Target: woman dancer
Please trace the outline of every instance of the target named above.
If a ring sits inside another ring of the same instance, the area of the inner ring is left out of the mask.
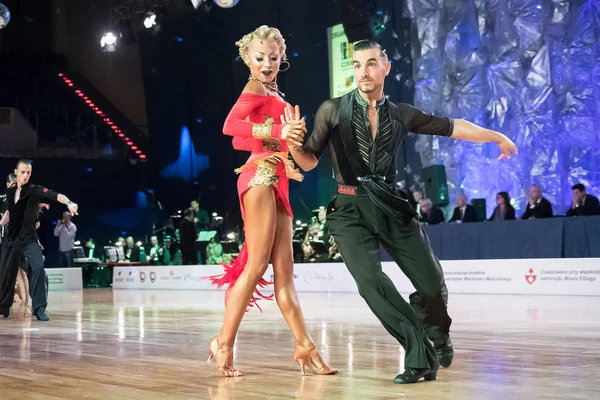
[[[307,330],[293,281],[292,212],[289,200],[289,178],[301,181],[302,176],[288,159],[288,146],[283,139],[292,133],[305,133],[305,121],[300,119],[298,106],[292,113],[294,117],[291,123],[281,124],[285,107],[290,107],[282,98],[283,94],[278,90],[276,79],[282,63],[287,63],[285,41],[278,29],[265,26],[261,26],[236,43],[241,57],[250,70],[249,81],[231,111],[224,124],[224,133],[233,137],[234,149],[252,151],[247,163],[235,172],[239,172],[238,189],[246,240],[240,254],[231,265],[224,265],[226,271],[224,275],[209,277],[215,286],[229,285],[225,296],[226,308],[223,325],[220,332],[209,344],[209,361],[215,357],[219,371],[225,376],[240,376],[241,372],[233,367],[233,344],[242,319],[248,307],[258,306],[259,298],[272,299],[263,295],[256,289],[257,285],[263,287],[269,283],[262,279],[270,260],[273,265],[275,298],[280,309],[295,338],[296,344],[294,356],[303,374],[308,366],[314,373],[324,375],[334,374],[338,371],[325,364]]]
[[[27,272],[29,265],[27,259],[23,256],[20,262],[20,266],[16,281],[15,292],[15,303],[20,300],[21,304],[23,317],[28,318],[32,318],[32,312],[30,304],[29,287],[29,280],[27,276]],[[35,226],[36,230],[38,230],[40,225],[39,219],[42,213],[44,208],[49,209],[49,204],[41,203],[38,206],[37,216],[38,220]],[[44,250],[44,248],[38,240],[41,249]]]

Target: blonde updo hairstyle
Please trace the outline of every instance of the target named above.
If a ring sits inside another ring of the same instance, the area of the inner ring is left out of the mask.
[[[252,32],[246,35],[234,44],[239,47],[239,52],[240,56],[246,65],[249,65],[248,48],[250,43],[255,39],[266,41],[273,40],[277,42],[281,56],[281,62],[287,62],[286,49],[285,40],[277,28],[262,25]]]

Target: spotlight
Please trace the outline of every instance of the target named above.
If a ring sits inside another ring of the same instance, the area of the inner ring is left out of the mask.
[[[11,18],[11,14],[9,10],[5,5],[0,3],[0,29],[2,29],[6,27],[9,22]]]
[[[227,236],[228,239],[234,240],[235,238],[235,233],[228,233]]]
[[[100,43],[105,52],[114,52],[116,49],[117,42],[117,38],[112,32],[108,32],[103,35]]]
[[[299,225],[303,225],[302,224],[301,220],[297,220],[296,223],[296,225],[301,226]]]
[[[214,1],[219,7],[226,8],[231,8],[238,4],[239,0],[214,0]]]
[[[143,23],[145,27],[145,28],[149,29],[157,25],[156,18],[157,18],[156,14],[154,14],[150,13],[145,19]]]
[[[214,217],[217,217],[218,215],[219,214],[215,212],[211,215]]]

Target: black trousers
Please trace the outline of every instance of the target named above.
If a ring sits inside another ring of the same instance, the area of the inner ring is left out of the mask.
[[[330,231],[349,271],[356,282],[360,294],[388,332],[397,339],[406,351],[405,366],[413,368],[427,368],[436,362],[435,347],[442,346],[448,341],[451,320],[447,312],[447,291],[440,263],[433,253],[427,235],[417,220],[410,219],[403,223],[393,220],[381,212],[374,204],[367,195],[350,196],[346,195],[339,195],[329,204],[327,217]],[[417,291],[410,296],[410,304],[401,296],[391,280],[382,270],[380,259],[380,244],[385,248],[411,282]]]
[[[182,265],[198,265],[198,253],[195,247],[189,246],[182,246],[181,248],[182,260]]]
[[[59,264],[61,268],[72,268],[73,266],[74,253],[71,249],[70,251],[62,252],[62,250],[59,254]]]
[[[47,305],[48,290],[47,283],[48,282],[46,273],[44,269],[44,263],[41,249],[37,241],[29,241],[25,242],[15,241],[7,241],[2,244],[2,253],[0,259],[0,314],[7,314],[13,303],[16,278],[24,256],[30,267],[29,279],[30,293],[32,300],[32,310],[35,315],[41,308],[45,309]]]

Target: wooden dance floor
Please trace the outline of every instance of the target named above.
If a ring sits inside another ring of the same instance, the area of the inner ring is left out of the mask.
[[[457,295],[451,297],[452,334],[456,350],[455,361],[451,368],[440,370],[437,381],[410,385],[395,385],[392,380],[402,369],[403,351],[379,324],[357,294],[300,293],[310,331],[326,359],[341,371],[337,376],[301,376],[292,356],[294,345],[292,337],[275,304],[264,302],[264,315],[252,310],[244,318],[236,347],[236,365],[245,375],[241,378],[220,378],[214,363],[206,365],[207,343],[218,331],[223,310],[222,294],[205,292],[90,289],[83,292],[50,292],[49,323],[29,321],[13,316],[7,320],[0,319],[0,399],[212,399],[393,399],[406,398],[433,399],[600,399],[600,297],[580,297]]]

